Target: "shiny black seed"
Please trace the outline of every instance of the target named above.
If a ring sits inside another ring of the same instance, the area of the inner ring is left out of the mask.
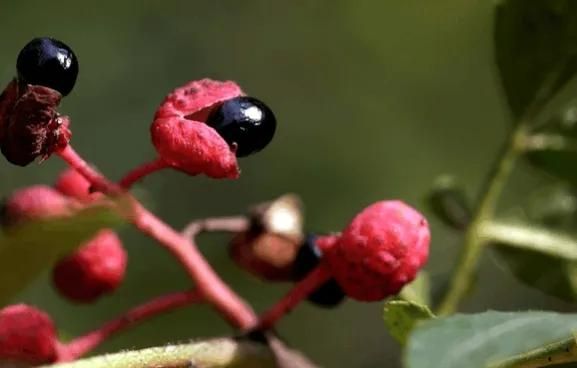
[[[293,273],[293,280],[298,281],[302,279],[320,263],[320,259],[322,255],[321,251],[316,245],[316,240],[317,236],[313,234],[308,234],[299,248],[294,262]]]
[[[253,97],[241,96],[226,101],[221,105],[213,110],[207,119],[206,123],[217,131],[230,146],[236,145],[236,156],[243,157],[258,152],[267,146],[273,138],[276,128],[276,119],[270,108],[261,101]]]
[[[46,37],[32,39],[20,52],[17,59],[17,71],[20,82],[28,84],[45,86],[58,91],[64,96],[68,95],[72,90],[75,84],[77,77],[79,68],[77,59],[70,47],[60,41]]]
[[[294,280],[297,281],[302,279],[320,263],[322,253],[316,244],[317,235],[309,234],[305,239],[299,250],[295,259],[294,274]],[[338,305],[345,299],[345,295],[342,289],[334,279],[330,279],[309,295],[307,299],[312,303],[318,306],[330,308]]]
[[[310,302],[318,306],[328,308],[335,307],[345,300],[345,295],[343,291],[336,281],[337,280],[331,279],[322,285],[312,293],[307,298]]]

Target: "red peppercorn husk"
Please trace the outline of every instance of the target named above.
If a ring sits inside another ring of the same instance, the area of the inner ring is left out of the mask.
[[[190,175],[204,174],[213,178],[226,178],[233,179],[238,178],[240,173],[234,152],[216,131],[204,123],[177,117],[155,119],[151,130],[152,140],[161,158],[171,166]]]
[[[299,244],[291,239],[273,234],[267,233],[255,233],[245,232],[235,235],[231,242],[230,253],[235,262],[245,270],[257,277],[263,279],[270,281],[290,281],[293,274],[293,265],[298,249]]]
[[[100,197],[99,193],[91,193],[91,185],[89,181],[77,171],[71,168],[66,168],[58,177],[54,185],[54,188],[61,193],[69,197],[77,199],[83,202],[89,202]]]
[[[55,361],[57,357],[57,347],[58,341],[55,327],[50,317],[44,312],[34,307],[23,304],[19,304],[6,307],[0,310],[0,362],[4,361],[22,363],[27,363],[36,365],[41,364],[51,363]]]
[[[318,239],[317,244],[322,250],[331,274],[349,297],[362,301],[377,301],[398,293],[402,287],[413,280],[428,258],[430,235],[427,221],[418,211],[400,201],[391,200],[378,202],[366,208],[354,218],[338,239],[330,238]]]
[[[43,160],[49,157],[53,152],[66,146],[70,138],[71,134],[66,124],[63,124],[57,113],[56,109],[61,101],[62,96],[59,92],[47,87],[32,85],[24,86],[12,108],[6,108],[6,114],[3,118],[0,137],[0,148],[2,153],[8,161],[16,165],[25,166],[39,158]]]
[[[244,95],[244,93],[238,85],[232,81],[219,81],[208,79],[200,79],[202,80],[192,81],[182,86],[175,89],[169,94],[165,98],[157,110],[154,119],[175,116],[180,116],[189,119],[202,122],[205,121],[212,108],[227,100]]]
[[[24,223],[29,221],[70,215],[77,207],[77,203],[63,195],[49,186],[41,185],[36,185],[24,188],[15,191],[3,202],[0,221],[3,226],[8,227]]]
[[[194,81],[176,89],[166,97],[156,112],[151,128],[152,141],[161,159],[171,166],[191,175],[203,174],[215,178],[238,178],[240,172],[234,150],[215,130],[204,122],[212,108],[226,100],[244,94],[239,86],[229,81],[223,82],[204,79],[198,81]]]
[[[238,265],[255,276],[270,281],[291,281],[294,276],[294,262],[303,240],[302,219],[302,208],[299,197],[292,194],[287,194],[276,199],[256,206],[250,210],[251,225],[249,229],[234,236],[230,244],[230,254]]]
[[[53,285],[61,295],[72,301],[80,303],[91,303],[103,296],[116,290],[124,279],[127,261],[127,255],[120,239],[114,231],[106,229],[100,231],[90,240],[82,245],[71,254],[58,262],[53,269],[52,275]]]

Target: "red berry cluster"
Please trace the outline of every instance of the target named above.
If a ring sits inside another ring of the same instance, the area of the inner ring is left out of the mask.
[[[427,221],[419,212],[401,201],[394,200],[377,202],[366,208],[353,219],[341,234],[302,237],[300,209],[295,205],[293,197],[285,196],[269,204],[264,212],[253,218],[248,230],[238,233],[231,241],[232,256],[241,267],[265,280],[274,281],[299,281],[321,263],[325,265],[338,285],[347,296],[360,301],[370,301],[381,300],[399,292],[402,287],[414,279],[419,270],[425,265],[428,257],[430,235]],[[277,212],[285,212],[276,216],[292,226],[265,220],[275,217]]]
[[[0,149],[9,162],[25,166],[36,158],[44,159],[54,152],[71,167],[59,176],[54,186],[37,185],[16,191],[5,200],[0,221],[7,233],[27,222],[74,215],[79,209],[105,202],[115,209],[115,198],[120,195],[127,198],[128,208],[118,209],[119,214],[143,233],[154,239],[175,257],[193,283],[194,289],[169,294],[150,300],[90,333],[65,344],[57,341],[55,328],[48,315],[34,307],[18,304],[0,309],[0,359],[36,364],[75,359],[92,349],[110,335],[136,322],[181,306],[199,302],[208,303],[236,328],[243,330],[272,328],[279,318],[305,298],[316,304],[327,307],[338,305],[345,297],[361,301],[376,301],[398,293],[403,286],[412,281],[427,260],[430,234],[427,222],[417,211],[400,201],[382,201],[369,206],[356,216],[341,234],[304,236],[299,200],[292,195],[254,208],[248,216],[220,222],[208,219],[192,225],[183,232],[177,232],[141,205],[128,191],[135,182],[160,169],[173,168],[191,175],[203,174],[213,178],[237,178],[240,173],[237,159],[259,151],[269,144],[276,130],[276,117],[263,102],[246,95],[235,82],[204,79],[190,82],[169,94],[157,110],[150,128],[151,139],[158,155],[156,159],[132,170],[117,183],[111,181],[83,160],[70,145],[69,119],[57,113],[58,102],[73,89],[78,71],[78,62],[72,50],[60,41],[48,38],[39,38],[31,41],[20,53],[17,63],[18,76],[6,88],[0,97]],[[52,268],[52,284],[62,296],[76,303],[91,303],[117,289],[125,275],[127,255],[117,234],[111,229],[102,229],[70,254],[64,255]],[[267,281],[289,281],[295,283],[291,292],[261,316],[257,316],[249,305],[224,283],[197,249],[193,238],[202,230],[234,233],[229,253],[240,267]]]
[[[342,291],[346,296],[359,301],[378,301],[398,293],[404,286],[412,281],[428,259],[430,236],[428,224],[425,218],[413,208],[400,201],[393,200],[374,203],[356,215],[342,233],[317,237],[314,244],[320,249],[319,264],[312,270],[278,303],[261,317],[260,328],[270,328],[302,299],[314,295],[321,287],[333,289],[329,297],[338,301],[338,293]],[[330,285],[334,281],[338,287]]]
[[[127,260],[127,256],[121,241],[115,232],[109,229],[104,229],[80,246],[72,254],[66,255],[54,266],[52,275],[55,288],[63,296],[74,302],[83,303],[93,302],[103,295],[113,292],[119,285],[124,277]],[[84,205],[89,205],[95,196],[90,194],[88,181],[79,174],[73,170],[66,170],[59,178],[55,185],[55,189],[48,186],[38,185],[19,190],[8,197],[4,204],[2,221],[5,231],[24,222],[71,215]]]
[[[66,255],[54,265],[52,272],[53,285],[62,296],[73,302],[82,303],[94,302],[103,295],[111,293],[117,288],[124,278],[127,260],[127,255],[120,240],[113,230],[104,229],[78,247],[73,253]],[[4,231],[9,232],[13,229],[30,221],[54,218],[73,215],[75,211],[92,202],[99,195],[89,193],[90,183],[75,171],[69,169],[62,173],[53,188],[45,185],[37,185],[17,190],[5,200],[2,210],[2,223]],[[37,364],[53,362],[58,358],[58,341],[55,327],[48,314],[32,306],[19,304],[0,309],[0,359]]]
[[[112,229],[103,229],[92,238],[81,245],[76,251],[60,260],[53,269],[52,277],[54,285],[59,292],[70,300],[81,303],[93,302],[102,296],[113,292],[120,284],[124,278],[127,261],[127,254],[118,235]],[[90,183],[76,171],[69,169],[62,173],[55,184],[55,188],[68,198],[87,204],[99,197],[97,193],[90,194]]]

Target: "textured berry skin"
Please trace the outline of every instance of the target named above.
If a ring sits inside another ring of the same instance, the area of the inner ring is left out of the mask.
[[[293,280],[297,282],[301,280],[320,263],[323,253],[317,245],[317,240],[327,237],[330,239],[336,239],[336,236],[318,236],[309,234],[300,247],[294,262],[293,273]],[[335,279],[331,279],[319,287],[306,298],[312,303],[318,306],[329,308],[337,306],[345,300],[345,294]]]
[[[204,122],[213,107],[227,100],[242,95],[242,90],[233,81],[221,82],[204,79],[191,82],[175,90],[167,96],[157,111],[150,130],[152,141],[161,159],[171,166],[191,175],[203,174],[215,178],[226,178],[233,179],[238,178],[240,172],[234,151],[215,129],[209,126]]]
[[[6,133],[6,127],[8,124],[10,115],[18,98],[18,83],[16,79],[13,79],[5,88],[0,95],[0,143],[4,140],[3,138]]]
[[[69,46],[60,41],[47,37],[43,37],[33,39],[23,47],[18,56],[17,63],[18,79],[25,84],[38,85],[48,87],[57,91],[64,96],[68,95],[72,90],[76,81],[79,69],[77,57]]]
[[[0,310],[0,361],[9,361],[30,363],[35,365],[40,364],[51,363],[55,361],[57,357],[57,338],[55,326],[49,316],[44,312],[34,307],[23,304],[19,304],[6,307]]]
[[[203,79],[196,81],[192,81],[172,91],[161,104],[155,115],[155,118],[174,116],[175,114],[198,121],[205,121],[212,108],[226,101],[236,97],[244,95],[244,93],[236,83],[231,81],[219,81],[208,79]]]
[[[152,140],[160,157],[169,165],[191,175],[204,174],[213,178],[225,178],[234,179],[239,177],[239,170],[235,155],[231,150],[228,145],[216,131],[204,123],[177,117],[156,119],[151,129]]]
[[[348,296],[359,301],[377,301],[398,293],[404,285],[412,281],[427,261],[429,249],[430,235],[427,221],[418,211],[400,201],[393,200],[378,202],[366,208],[354,218],[337,240],[317,242],[325,255],[330,270],[336,280]]]
[[[94,198],[95,193],[91,193],[90,190],[91,184],[80,174],[75,169],[68,168],[59,175],[54,186],[55,189],[66,196],[74,198],[84,202],[89,201]]]
[[[104,295],[113,292],[120,284],[124,278],[127,261],[127,255],[120,240],[114,231],[106,229],[96,234],[92,239],[78,248],[75,252],[59,261],[53,269],[52,276],[53,284],[60,294],[72,301],[80,303],[88,303],[93,302]]]
[[[27,221],[50,218],[54,217],[65,216],[71,213],[75,207],[75,203],[51,187],[43,185],[36,185],[14,191],[3,203],[1,222],[3,226],[8,227],[26,222]]]
[[[244,96],[240,96],[224,102],[212,111],[206,121],[207,124],[215,129],[224,140],[231,146],[236,147],[235,153],[237,157],[244,157],[257,152],[263,149],[269,144],[273,137],[276,129],[276,119],[274,114],[268,106],[261,101],[253,97]]]

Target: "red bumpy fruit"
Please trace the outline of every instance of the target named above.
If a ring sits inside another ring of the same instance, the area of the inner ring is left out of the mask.
[[[10,226],[19,224],[28,221],[69,215],[75,209],[75,202],[48,186],[42,185],[35,185],[15,191],[5,200],[2,210],[2,215],[0,220],[4,226]]]
[[[53,284],[60,294],[73,301],[81,303],[90,303],[102,296],[113,292],[120,284],[124,278],[127,261],[127,255],[120,240],[114,231],[106,229],[100,231],[97,235],[70,255],[60,260],[53,269],[52,276]]]
[[[430,235],[427,221],[418,211],[400,201],[392,200],[378,202],[366,208],[356,216],[339,237],[322,237],[316,242],[323,252],[331,273],[348,296],[359,301],[377,301],[398,293],[402,287],[413,280],[428,258]]]
[[[214,178],[229,178],[233,179],[239,177],[239,169],[234,150],[227,143],[214,129],[204,122],[211,110],[221,103],[232,98],[244,95],[239,86],[231,81],[220,82],[207,79],[191,82],[175,90],[165,98],[155,115],[151,128],[152,141],[161,159],[170,166],[192,175],[204,174]]]
[[[35,365],[54,362],[57,357],[57,347],[58,343],[55,326],[49,316],[44,312],[34,307],[23,304],[18,304],[6,307],[0,310],[0,362],[5,361],[21,362]]]
[[[91,183],[83,176],[75,170],[71,168],[68,168],[59,175],[54,186],[55,189],[66,196],[74,198],[85,202],[95,198],[95,193],[90,193]]]
[[[127,260],[127,255],[118,236],[113,230],[106,229],[99,232],[91,239],[77,249],[70,255],[60,260],[53,269],[53,284],[61,295],[72,301],[80,303],[88,303],[93,302],[103,295],[113,292],[120,284],[124,278]],[[90,193],[90,183],[80,174],[76,170],[69,168],[60,174],[55,184],[55,188],[63,194],[86,203],[97,199],[101,193]]]

